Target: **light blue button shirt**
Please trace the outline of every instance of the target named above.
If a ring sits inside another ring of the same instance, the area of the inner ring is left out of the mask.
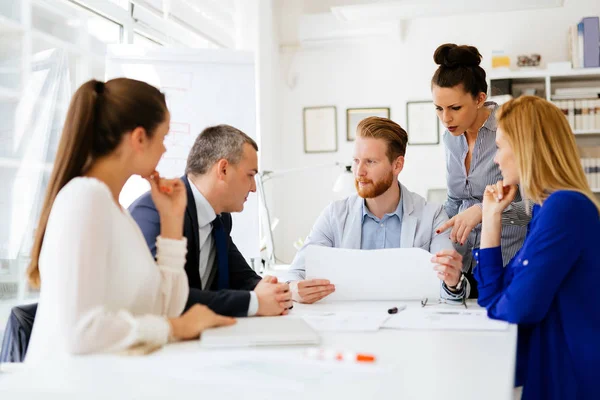
[[[448,196],[444,206],[449,219],[475,205],[482,205],[484,192],[487,185],[496,184],[502,177],[500,169],[494,161],[494,157],[496,153],[496,133],[497,129],[496,112],[500,106],[493,102],[487,102],[483,105],[490,109],[490,115],[484,124],[479,130],[473,149],[470,170],[466,171],[465,162],[469,149],[465,134],[456,137],[446,130],[443,139],[445,146],[447,173]],[[504,265],[508,263],[522,246],[530,219],[532,204],[528,206],[522,199],[518,190],[515,199],[502,213],[502,249]],[[472,256],[471,249],[480,247],[481,231],[481,224],[478,224],[470,233],[464,245],[456,244],[456,250],[463,255],[463,271],[467,272],[475,267],[476,263]]]
[[[401,232],[403,209],[403,199],[401,197],[396,209],[393,213],[388,213],[384,215],[382,219],[377,218],[366,206],[365,200],[363,200],[363,212],[361,245],[361,249],[365,250],[369,250],[389,248],[399,248],[401,241]]]

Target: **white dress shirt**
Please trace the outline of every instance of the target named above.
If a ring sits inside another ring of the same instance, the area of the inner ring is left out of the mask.
[[[77,354],[120,351],[141,343],[161,345],[168,341],[170,328],[167,318],[180,316],[188,299],[189,285],[184,268],[188,241],[157,238],[157,262],[153,259],[140,229],[128,212],[116,204],[108,187],[98,179],[79,177],[73,179],[58,193],[51,210],[39,259],[41,282],[40,300],[26,358],[27,363],[53,362]]]
[[[190,185],[195,202],[198,221],[199,233],[199,246],[200,250],[199,259],[199,272],[201,280],[202,289],[206,290],[206,284],[210,276],[212,267],[214,263],[216,255],[216,248],[212,234],[212,222],[216,217],[216,213],[208,201],[190,180]],[[248,311],[248,316],[254,316],[258,311],[259,302],[255,291],[250,291],[250,299]]]

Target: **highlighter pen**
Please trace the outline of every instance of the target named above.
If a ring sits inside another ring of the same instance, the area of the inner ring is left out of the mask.
[[[306,351],[306,356],[309,358],[319,360],[331,360],[349,362],[370,363],[374,363],[376,360],[375,356],[370,354],[349,352],[343,352],[332,350],[321,349],[315,348],[311,348]]]

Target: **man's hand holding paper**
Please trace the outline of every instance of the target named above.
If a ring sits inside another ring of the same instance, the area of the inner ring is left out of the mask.
[[[335,291],[335,286],[326,279],[311,279],[307,280],[290,282],[290,286],[293,300],[298,302],[311,304],[318,301],[327,296]]]

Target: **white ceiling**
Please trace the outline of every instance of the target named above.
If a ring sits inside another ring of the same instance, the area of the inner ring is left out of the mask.
[[[561,7],[566,0],[439,0],[293,0],[303,2],[303,10],[305,14],[325,13],[332,11],[338,18],[347,20],[368,19],[409,19],[418,17],[444,15],[454,15],[466,13],[491,12],[500,12],[544,8]]]
[[[160,16],[164,15],[178,23],[186,25],[187,28],[203,35],[215,42],[226,47],[231,47],[233,39],[232,36],[235,31],[235,0],[132,0],[134,4],[149,10]]]

